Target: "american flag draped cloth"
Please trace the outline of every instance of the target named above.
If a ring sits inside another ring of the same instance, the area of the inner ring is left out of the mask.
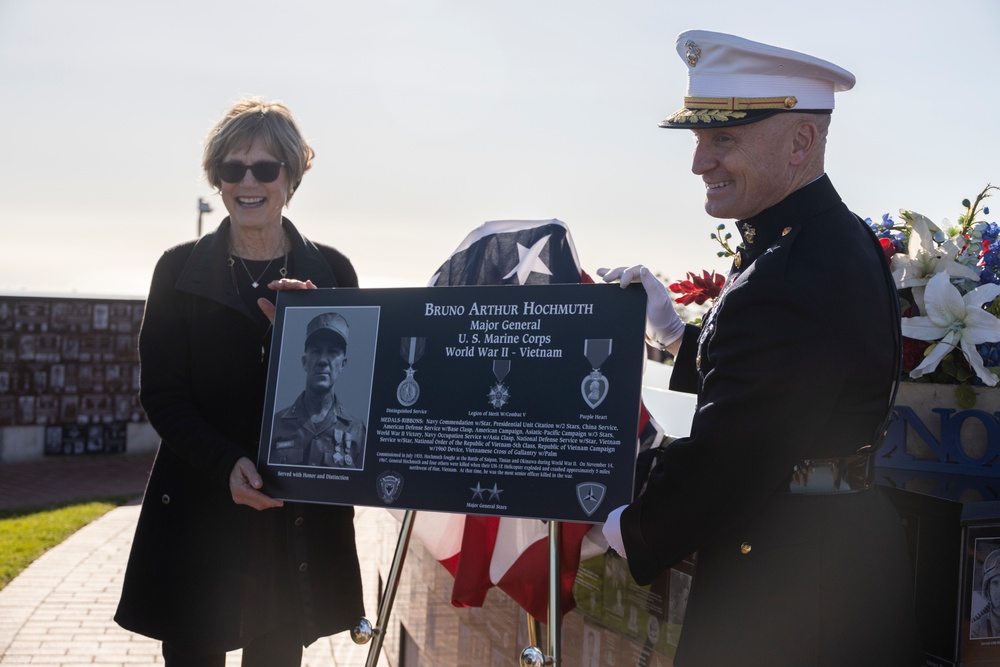
[[[548,527],[544,520],[420,512],[414,521],[413,534],[454,577],[452,604],[461,607],[481,607],[489,589],[496,585],[535,618],[546,618],[548,605]],[[560,220],[487,222],[470,233],[431,279],[430,286],[584,283],[594,282],[581,268],[569,230]],[[561,610],[564,615],[576,606],[572,590],[580,560],[604,553],[608,546],[597,525],[563,521],[560,546],[561,580]],[[639,427],[641,455],[636,480],[645,480],[653,451],[662,441],[662,433],[641,406]]]
[[[553,219],[545,221],[498,221],[488,222],[472,231],[439,269],[429,284],[435,286],[546,284],[571,284],[594,281],[582,271],[569,230],[561,221]]]

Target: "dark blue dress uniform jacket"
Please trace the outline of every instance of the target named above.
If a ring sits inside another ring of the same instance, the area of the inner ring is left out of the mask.
[[[900,326],[892,304],[896,296],[875,241],[862,222],[845,207],[826,175],[754,217],[737,223],[745,242],[729,284],[700,329],[688,327],[672,376],[672,388],[699,394],[691,434],[668,445],[640,497],[624,511],[620,521],[630,569],[638,583],[648,582],[692,552],[697,552],[696,568],[676,661],[679,666],[757,665],[887,667],[918,664],[908,558],[899,516],[878,490],[842,495],[791,495],[786,492],[793,468],[804,459],[847,457],[872,442],[887,411],[895,366],[895,337]]]
[[[270,329],[255,320],[235,288],[228,264],[228,217],[215,232],[165,252],[155,268],[140,335],[141,403],[162,440],[149,478],[115,620],[124,628],[162,640],[229,651],[246,645],[255,635],[285,622],[299,625],[303,643],[353,627],[364,613],[351,507],[286,503],[284,507],[261,512],[232,503],[228,482],[230,473],[240,456],[256,461],[267,375]],[[312,280],[318,287],[357,286],[357,276],[348,259],[332,248],[309,242],[285,219],[283,225],[292,245],[288,276]]]

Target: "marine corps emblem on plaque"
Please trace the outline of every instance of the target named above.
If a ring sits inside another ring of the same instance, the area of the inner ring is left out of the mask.
[[[376,478],[376,490],[379,497],[385,504],[392,504],[400,495],[403,484],[403,478],[400,473],[393,471],[384,471]]]
[[[606,487],[602,484],[591,482],[579,483],[576,488],[577,499],[585,513],[589,516],[593,515],[603,501],[606,493]]]

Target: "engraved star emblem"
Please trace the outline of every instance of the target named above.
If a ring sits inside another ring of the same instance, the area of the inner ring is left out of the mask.
[[[587,495],[582,500],[589,501],[596,501],[597,499],[594,493],[594,486],[589,486],[587,491]]]
[[[538,273],[551,276],[553,274],[540,258],[540,254],[549,239],[551,235],[546,235],[530,247],[532,248],[527,248],[519,243],[517,245],[519,259],[518,264],[502,279],[506,279],[516,274],[518,284],[524,284],[531,273]]]
[[[470,487],[470,489],[473,493],[473,500],[480,499],[478,500],[483,500],[483,493],[487,490],[482,488],[480,483],[478,481],[476,487]]]
[[[492,488],[487,490],[490,494],[489,500],[491,501],[495,500],[499,500],[499,494],[503,492],[503,490],[498,488],[495,482]]]

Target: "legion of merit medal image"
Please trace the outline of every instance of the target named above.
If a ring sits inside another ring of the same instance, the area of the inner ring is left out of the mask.
[[[622,290],[616,285],[574,284],[565,285],[303,290],[279,292],[258,463],[268,494],[284,500],[586,522],[601,522],[610,509],[632,501],[644,347],[646,293],[638,285]]]

